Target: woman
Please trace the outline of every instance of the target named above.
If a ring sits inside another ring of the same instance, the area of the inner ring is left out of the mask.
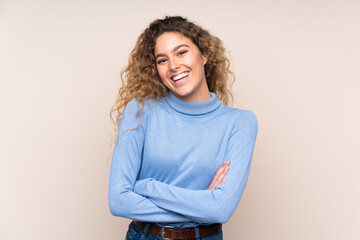
[[[117,112],[115,134],[116,138],[110,174],[109,189],[109,202],[111,213],[116,216],[122,216],[132,220],[125,239],[222,239],[221,223],[227,222],[235,210],[246,185],[253,150],[257,133],[257,123],[255,115],[250,111],[227,107],[229,100],[232,96],[228,88],[229,62],[225,55],[222,42],[207,31],[181,17],[168,17],[155,21],[141,34],[130,56],[128,65],[122,72],[123,83],[111,112]]]

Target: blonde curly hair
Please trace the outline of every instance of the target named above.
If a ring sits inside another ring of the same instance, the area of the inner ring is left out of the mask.
[[[230,90],[234,80],[234,74],[229,70],[230,62],[226,55],[222,42],[220,39],[210,34],[208,31],[180,16],[167,16],[163,19],[157,19],[150,24],[138,38],[136,44],[129,57],[128,65],[120,73],[122,85],[120,88],[115,102],[110,111],[110,118],[114,124],[114,131],[110,139],[111,147],[111,152],[113,152],[114,147],[118,133],[118,126],[124,110],[126,106],[132,99],[136,99],[139,104],[139,109],[137,112],[139,123],[135,129],[142,124],[142,118],[140,112],[144,103],[144,99],[156,99],[158,100],[168,94],[169,90],[162,82],[157,72],[154,51],[157,38],[162,34],[166,32],[179,32],[191,40],[199,49],[202,54],[206,55],[208,60],[205,66],[205,71],[206,79],[210,92],[214,92],[219,100],[226,106],[233,102],[233,96]],[[112,117],[115,113],[115,118]]]

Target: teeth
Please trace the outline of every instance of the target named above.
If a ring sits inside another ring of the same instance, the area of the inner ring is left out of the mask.
[[[174,77],[173,78],[174,81],[176,81],[180,79],[189,75],[188,71],[187,73],[183,73],[178,75]]]

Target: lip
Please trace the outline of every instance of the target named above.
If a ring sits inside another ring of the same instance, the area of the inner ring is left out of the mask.
[[[190,76],[190,72],[189,75],[180,79],[176,81],[171,80],[171,84],[175,87],[177,88],[181,86],[186,85],[188,83]]]
[[[174,81],[174,79],[175,77],[185,73],[188,73],[189,75],[190,71],[183,71],[170,77],[171,80],[175,82],[179,81],[180,79],[176,81]],[[186,78],[189,76],[184,77]]]

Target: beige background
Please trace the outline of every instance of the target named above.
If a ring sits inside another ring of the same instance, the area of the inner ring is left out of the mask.
[[[236,106],[255,111],[259,122],[259,131],[248,185],[235,214],[225,226],[225,239],[270,240],[324,239],[329,240],[360,239],[360,154],[359,145],[360,127],[359,98],[360,83],[360,2],[347,0],[329,1],[268,1],[264,0],[244,1],[119,1],[8,1],[0,0],[0,166],[0,239],[8,240],[15,239],[53,240],[74,239],[124,239],[129,220],[111,216],[107,203],[108,166],[106,161],[109,151],[108,140],[113,127],[107,115],[120,85],[119,72],[126,65],[128,55],[137,37],[150,22],[167,14],[181,14],[203,26],[222,39],[230,51],[237,80],[234,87]]]

